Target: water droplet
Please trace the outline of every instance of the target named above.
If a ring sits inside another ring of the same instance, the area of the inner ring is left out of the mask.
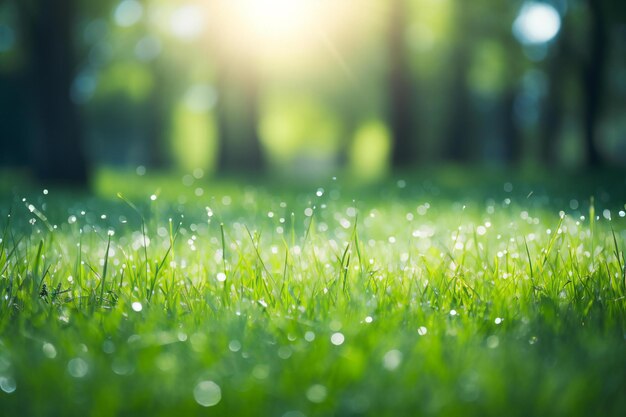
[[[427,334],[427,328],[424,326],[422,326],[418,328],[418,334],[421,336],[423,336]]]
[[[43,344],[42,349],[44,355],[48,358],[53,359],[57,356],[57,352],[55,346],[50,343],[47,343],[47,342]]]
[[[306,396],[308,400],[314,403],[322,403],[326,399],[327,395],[327,391],[326,387],[320,384],[315,384],[308,388],[306,392]]]
[[[89,367],[86,361],[81,358],[74,358],[69,361],[67,367],[68,372],[72,377],[77,378],[82,378],[86,376],[88,372]]]
[[[132,309],[136,312],[141,312],[143,308],[142,304],[140,302],[136,301],[132,303]]]
[[[449,313],[450,315],[451,316],[456,316],[458,314],[456,310],[452,309],[452,311],[451,309]]]
[[[209,407],[217,405],[220,401],[222,396],[221,389],[215,382],[208,380],[200,381],[195,387],[193,391],[193,395],[196,402],[200,405],[204,407]]]
[[[497,317],[494,321],[496,325],[498,325],[502,323],[503,319],[499,317]]]
[[[0,390],[8,394],[13,393],[16,389],[16,384],[15,380],[11,377],[7,376],[0,376]]]
[[[345,340],[345,336],[341,333],[339,332],[337,332],[332,334],[330,339],[332,344],[336,346],[339,346],[343,344]]]
[[[397,369],[400,365],[403,359],[403,355],[398,349],[394,349],[389,351],[384,355],[383,360],[383,367],[389,371],[393,371]]]
[[[252,372],[252,376],[257,379],[259,380],[263,380],[268,378],[270,373],[270,369],[268,365],[264,364],[258,364],[253,368]]]
[[[281,346],[278,350],[278,352],[277,353],[280,358],[285,360],[290,358],[292,354],[293,353],[291,348],[287,346]]]
[[[493,349],[497,348],[499,345],[499,339],[497,336],[493,335],[488,337],[486,343],[488,348]]]
[[[232,352],[238,352],[242,347],[241,343],[237,340],[233,340],[229,342],[229,350]]]
[[[193,171],[193,176],[197,179],[201,179],[204,175],[204,170],[201,168],[195,168]]]
[[[315,333],[311,331],[307,331],[304,336],[304,339],[308,342],[312,342],[315,338]]]
[[[365,323],[368,323],[369,324],[373,322],[373,318],[370,316],[368,316],[364,319]]]
[[[219,272],[216,277],[219,282],[223,282],[226,281],[226,274],[222,272]]]
[[[111,354],[115,352],[115,344],[110,340],[105,340],[103,343],[102,348],[103,352],[109,354]]]

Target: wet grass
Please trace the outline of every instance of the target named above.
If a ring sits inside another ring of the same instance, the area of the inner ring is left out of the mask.
[[[4,191],[0,213],[0,404],[3,415],[117,415],[318,416],[477,415],[620,416],[626,414],[626,309],[624,177],[575,180],[577,186],[562,190],[551,180],[524,181],[520,178],[455,174],[420,175],[358,187],[336,179],[298,186],[203,180],[200,172],[182,178],[149,178],[109,173],[99,178],[94,195],[79,195],[56,189],[28,191],[28,187]]]

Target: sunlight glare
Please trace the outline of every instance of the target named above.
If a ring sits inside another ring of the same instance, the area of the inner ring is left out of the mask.
[[[520,43],[527,45],[535,45],[544,44],[552,40],[559,33],[561,26],[561,18],[557,10],[552,6],[546,3],[534,2],[525,3],[519,13],[513,25],[513,33]]]
[[[199,7],[192,4],[188,4],[180,7],[174,11],[171,17],[170,24],[171,32],[180,39],[185,40],[193,40],[202,34],[205,24],[203,11]]]
[[[311,25],[313,19],[315,2],[311,0],[238,0],[237,5],[241,16],[246,26],[256,35],[271,40],[279,40],[284,38],[298,35],[309,26]]]

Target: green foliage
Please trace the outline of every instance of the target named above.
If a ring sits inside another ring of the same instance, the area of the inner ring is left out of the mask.
[[[277,94],[267,98],[260,125],[261,138],[265,146],[277,160],[284,163],[291,158],[309,156],[321,158],[332,158],[340,146],[341,133],[341,123],[338,115],[325,108],[323,104],[310,98],[294,96],[283,94]]]
[[[623,195],[599,192],[595,204],[583,196],[597,191],[578,184],[577,191],[547,194],[531,183],[503,183],[490,174],[484,177],[453,174],[425,179],[416,178],[361,189],[333,180],[307,190],[262,184],[208,183],[190,176],[180,179],[103,175],[97,196],[71,196],[60,190],[25,192],[13,198],[3,197],[0,254],[0,405],[4,415],[237,415],[317,416],[336,415],[554,416],[623,415],[626,410],[624,335],[626,331],[625,230]]]
[[[207,169],[212,169],[215,165],[214,157],[216,153],[217,141],[218,134],[214,114],[207,112],[202,112],[194,111],[182,103],[177,106],[173,116],[173,137],[172,146],[174,154],[180,167],[187,170],[192,170],[196,168]]]

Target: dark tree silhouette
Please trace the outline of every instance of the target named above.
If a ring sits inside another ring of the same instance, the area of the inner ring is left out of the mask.
[[[470,157],[471,149],[471,126],[472,114],[471,98],[467,80],[471,57],[469,37],[471,32],[469,12],[472,5],[465,0],[457,0],[453,13],[454,30],[453,39],[454,45],[452,51],[451,62],[452,76],[450,86],[449,98],[451,102],[449,113],[448,130],[444,135],[446,142],[444,153],[445,158],[452,161],[461,162],[467,161]]]
[[[515,103],[518,91],[513,84],[504,91],[500,99],[500,105],[502,109],[502,132],[504,140],[504,150],[503,154],[504,160],[507,164],[513,166],[517,165],[521,162],[523,154],[523,149],[521,139],[521,133],[517,123],[517,119],[515,113]]]
[[[556,146],[561,135],[564,118],[564,85],[568,64],[572,64],[572,59],[569,41],[567,19],[564,22],[564,29],[551,47],[551,53],[546,66],[546,73],[548,81],[548,87],[546,96],[542,104],[542,110],[540,118],[540,131],[539,135],[541,140],[540,153],[541,161],[545,167],[553,167],[558,159]]]
[[[29,161],[28,154],[28,145],[30,138],[28,124],[29,115],[27,111],[28,107],[28,101],[24,94],[24,90],[28,85],[24,76],[21,71],[13,69],[0,70],[0,111],[0,150],[0,165],[27,166]]]
[[[261,144],[258,132],[259,122],[259,99],[260,77],[258,65],[258,45],[254,45],[254,40],[237,33],[233,28],[241,27],[241,18],[230,2],[219,2],[214,10],[215,18],[223,24],[214,26],[212,50],[216,59],[218,98],[217,109],[217,119],[219,138],[217,166],[219,173],[253,173],[262,171],[265,167]]]
[[[167,77],[167,68],[162,57],[157,57],[154,61],[150,63],[150,68],[154,78],[154,83],[147,104],[147,145],[146,164],[150,167],[156,169],[164,169],[171,166],[171,159],[168,144],[168,139],[170,132],[170,113],[172,112],[171,93],[169,90],[169,77]]]
[[[589,13],[589,45],[590,49],[587,61],[583,66],[582,79],[584,101],[583,102],[583,114],[586,162],[589,167],[597,167],[601,162],[601,157],[598,149],[597,136],[597,126],[603,103],[607,62],[607,52],[609,48],[608,23],[606,16],[604,1],[599,0],[586,0]]]
[[[35,138],[32,157],[34,171],[41,180],[70,183],[77,185],[86,185],[88,181],[88,171],[84,152],[80,118],[77,109],[70,96],[70,92],[76,69],[76,55],[73,32],[75,28],[76,0],[48,0],[42,1],[16,0],[20,20],[21,30],[25,39],[28,62],[29,77],[32,84],[34,111],[36,115]]]
[[[415,143],[417,139],[413,120],[414,110],[412,77],[408,61],[406,40],[407,18],[409,13],[407,0],[392,0],[391,5],[389,24],[389,36],[388,41],[390,65],[389,80],[389,125],[393,141],[392,166],[396,168],[403,168],[408,167],[415,163]]]
[[[254,69],[226,59],[221,61],[221,65],[218,86],[220,97],[217,110],[218,127],[220,138],[218,161],[218,170],[223,173],[244,172],[258,172],[264,169],[264,163],[258,131],[259,94],[258,77]]]

